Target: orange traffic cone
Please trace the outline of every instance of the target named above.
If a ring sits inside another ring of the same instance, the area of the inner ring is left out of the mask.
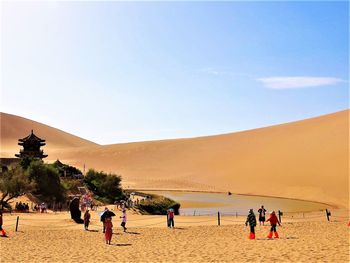
[[[250,231],[249,239],[255,239],[255,234],[251,232]]]
[[[278,232],[277,231],[273,233],[275,233],[275,238],[279,238]]]
[[[270,231],[267,237],[270,238],[272,238],[273,233],[274,232]]]
[[[348,226],[350,226],[350,220],[348,223]]]

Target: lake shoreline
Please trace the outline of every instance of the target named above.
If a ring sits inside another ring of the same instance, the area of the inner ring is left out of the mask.
[[[230,192],[234,195],[252,197],[256,197],[273,198],[286,200],[297,201],[307,202],[328,206],[333,209],[340,209],[345,208],[346,210],[346,207],[341,207],[333,203],[328,203],[312,200],[300,199],[296,198],[292,198],[277,196],[264,195],[254,194],[250,194],[238,193]],[[188,190],[180,189],[182,190],[174,189],[129,189],[132,191],[136,191],[143,192],[141,191],[156,192],[172,192],[193,193],[199,193],[218,194],[226,194],[229,192],[220,191],[192,190]]]

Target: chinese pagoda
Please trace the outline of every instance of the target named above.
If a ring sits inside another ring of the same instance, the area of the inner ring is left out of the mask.
[[[22,139],[19,139],[18,145],[23,146],[23,149],[21,149],[19,154],[15,154],[16,157],[23,158],[38,158],[42,159],[48,156],[49,155],[44,154],[43,150],[39,148],[45,145],[45,140],[44,140],[38,137],[34,134],[32,130],[30,135]]]

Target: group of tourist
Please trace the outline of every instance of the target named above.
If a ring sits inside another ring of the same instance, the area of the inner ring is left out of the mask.
[[[29,204],[27,203],[23,203],[20,201],[21,202],[16,202],[15,207],[16,212],[29,212]]]
[[[275,211],[271,211],[269,217],[266,221],[266,210],[263,205],[258,211],[259,215],[259,224],[263,226],[265,222],[270,222],[271,228],[269,233],[267,237],[271,239],[273,235],[274,232],[274,238],[279,238],[279,236],[276,228],[278,223],[279,226],[281,226],[280,222],[277,216],[276,215]],[[249,238],[251,239],[255,239],[255,228],[257,224],[255,215],[253,209],[250,209],[245,224],[250,226],[250,231]]]
[[[100,219],[103,225],[103,233],[105,234],[105,238],[106,244],[110,244],[112,239],[113,229],[112,216],[116,215],[112,212],[106,207],[104,211],[102,213]],[[122,215],[120,216],[121,220],[121,228],[122,226],[124,232],[126,232],[127,228],[126,227],[127,219],[126,208],[122,206]],[[91,218],[91,215],[89,209],[87,209],[84,214],[84,230],[88,230]]]

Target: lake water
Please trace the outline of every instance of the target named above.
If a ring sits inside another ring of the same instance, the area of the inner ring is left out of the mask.
[[[308,212],[324,210],[331,207],[321,203],[289,199],[256,196],[238,195],[234,194],[230,195],[222,193],[183,192],[179,191],[147,191],[148,193],[162,195],[181,203],[180,214],[185,215],[204,215],[216,213],[219,211],[224,214],[230,214],[234,215],[238,212],[238,215],[246,215],[249,209],[253,208],[255,212],[263,205],[268,212],[273,210],[277,211],[280,210],[284,212]]]

